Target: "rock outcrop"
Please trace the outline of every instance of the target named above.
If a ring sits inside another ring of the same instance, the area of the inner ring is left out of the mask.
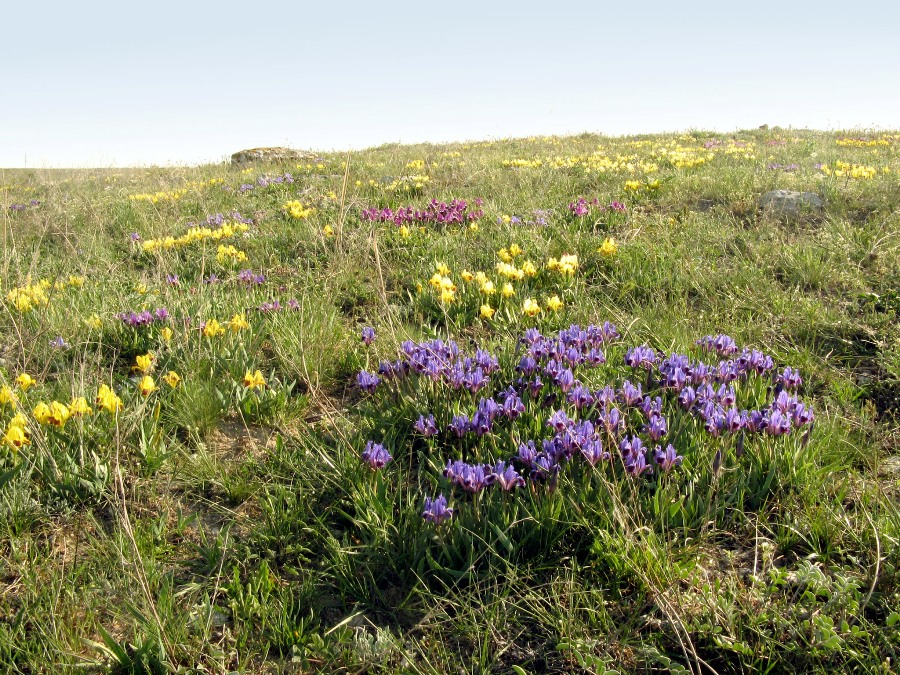
[[[242,166],[253,162],[274,163],[286,163],[300,161],[306,161],[317,158],[314,153],[306,152],[283,147],[264,147],[260,148],[248,149],[234,153],[231,157],[231,162],[233,166]]]

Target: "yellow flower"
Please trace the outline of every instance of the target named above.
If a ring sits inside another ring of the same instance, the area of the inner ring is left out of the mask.
[[[476,232],[480,229],[478,224],[473,222],[468,225],[468,230],[472,232]]]
[[[523,251],[518,244],[512,244],[509,248],[509,252],[510,256],[514,258],[523,253]]]
[[[171,341],[173,334],[173,330],[167,326],[162,329],[160,333],[165,342]]]
[[[265,380],[261,373],[258,369],[252,373],[248,370],[243,379],[243,386],[249,389],[260,389],[265,388],[266,384]]]
[[[485,273],[480,271],[474,275],[474,280],[477,284],[482,285],[488,281],[487,277]]]
[[[225,328],[221,326],[217,320],[214,318],[206,322],[202,332],[205,337],[214,337],[222,334],[225,332]]]
[[[547,308],[552,311],[558,311],[563,305],[563,303],[557,295],[553,295],[553,296],[547,299],[546,304]]]
[[[4,406],[15,401],[15,395],[13,391],[9,385],[5,384],[0,388],[0,406]]]
[[[154,355],[151,351],[146,354],[137,356],[136,359],[136,364],[132,369],[143,374],[147,374],[153,369]]]
[[[443,276],[437,271],[429,280],[429,284],[436,288],[440,288],[443,278]]]
[[[603,243],[598,249],[597,252],[606,257],[610,257],[616,254],[618,249],[618,246],[616,242],[613,238],[606,238]]]
[[[20,389],[24,392],[29,388],[37,382],[27,373],[22,373],[15,380]]]
[[[449,277],[443,277],[441,281],[440,286],[441,291],[450,291],[456,293],[457,287]]]
[[[322,231],[322,233],[327,237],[335,236],[334,235],[334,231],[332,227],[333,226],[326,224]]]
[[[26,434],[26,430],[20,426],[10,424],[3,437],[3,443],[17,450],[26,445],[31,443]]]
[[[492,281],[487,280],[481,285],[480,290],[481,293],[488,296],[493,295],[496,291],[495,287]]]
[[[496,310],[492,308],[486,304],[482,304],[480,308],[480,317],[487,320],[491,319],[494,315]]]
[[[537,274],[537,270],[534,264],[530,261],[526,260],[522,267],[522,271],[524,275],[529,277],[533,277]]]
[[[162,379],[172,388],[174,388],[178,386],[182,380],[182,379],[178,373],[170,370]]]
[[[15,415],[12,418],[9,422],[10,426],[17,426],[23,429],[27,430],[28,422],[27,417],[22,413],[20,412]]]
[[[38,403],[33,412],[35,419],[41,424],[62,427],[70,416],[70,412],[67,406],[58,401],[52,401],[49,405],[43,402]]]
[[[84,397],[75,397],[69,405],[69,411],[72,417],[77,417],[87,415],[92,415],[93,411]]]
[[[408,238],[410,235],[410,231],[408,227],[404,225],[399,228],[399,234],[404,238]]]
[[[508,263],[512,261],[512,256],[506,248],[501,248],[497,253],[497,254],[501,261]]]
[[[529,298],[524,301],[522,312],[528,316],[535,316],[541,312],[541,307],[533,298]]]
[[[501,292],[504,298],[509,298],[515,295],[515,291],[511,283],[505,283]]]
[[[461,278],[466,282],[471,282],[475,278],[473,274],[467,270],[463,270],[460,274]]]
[[[228,323],[229,328],[236,333],[243,329],[247,329],[250,328],[250,324],[246,320],[241,314],[235,314]]]
[[[439,275],[443,276],[447,276],[451,274],[451,270],[446,264],[442,263],[438,263],[436,266],[436,270]]]
[[[147,294],[148,290],[148,289],[146,285],[142,283],[140,283],[135,286],[135,292],[141,295]]]
[[[99,388],[95,403],[110,413],[115,413],[123,409],[123,405],[121,400],[110,387],[104,384]]]
[[[140,391],[143,396],[147,396],[157,390],[158,388],[152,376],[146,375],[139,381],[138,387]]]
[[[89,328],[94,330],[98,330],[102,328],[102,321],[98,314],[92,314],[90,317],[84,320],[85,325]]]
[[[440,298],[441,303],[448,304],[452,303],[455,299],[455,291],[451,289],[442,289],[441,293]]]

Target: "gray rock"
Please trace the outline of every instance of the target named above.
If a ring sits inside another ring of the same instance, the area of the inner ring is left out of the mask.
[[[801,192],[785,190],[773,190],[762,195],[759,200],[759,205],[762,210],[790,218],[795,218],[809,212],[821,212],[823,208],[823,201],[817,194],[810,192]]]
[[[234,153],[231,157],[231,162],[233,166],[241,166],[254,162],[277,163],[282,163],[313,160],[317,157],[314,153],[306,152],[283,147],[263,147],[261,148],[247,149]]]

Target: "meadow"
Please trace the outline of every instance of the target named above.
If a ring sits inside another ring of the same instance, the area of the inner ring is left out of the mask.
[[[775,129],[722,134],[544,137],[439,145],[393,145],[272,165],[86,170],[0,170],[0,671],[12,673],[612,673],[895,672],[900,650],[900,134]],[[774,189],[814,192],[825,205],[791,216],[758,207],[759,196]]]

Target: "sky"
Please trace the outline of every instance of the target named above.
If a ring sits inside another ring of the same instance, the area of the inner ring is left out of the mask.
[[[550,2],[392,2],[201,2],[160,0],[144,3],[85,1],[77,3],[5,3],[0,54],[4,83],[0,106],[0,167],[110,167],[215,163],[244,148],[275,145],[322,151],[356,149],[394,142],[438,142],[591,132],[614,135],[702,129],[726,132],[763,125],[825,129],[900,129],[900,3],[859,1],[852,3],[759,0],[753,3],[642,0],[638,3],[554,0]]]

